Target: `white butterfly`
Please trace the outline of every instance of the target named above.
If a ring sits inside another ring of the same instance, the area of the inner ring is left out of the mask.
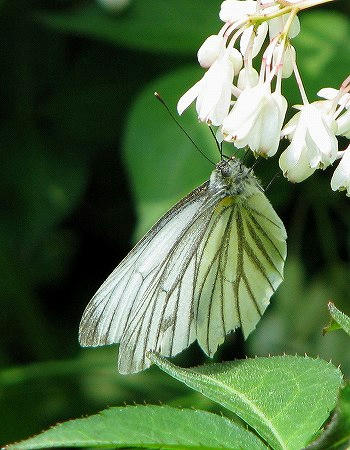
[[[86,308],[80,324],[80,342],[82,346],[95,346],[120,343],[118,366],[120,372],[124,374],[137,372],[148,367],[151,363],[147,356],[147,351],[155,351],[165,356],[174,356],[187,347],[196,339],[207,355],[212,356],[230,331],[241,326],[245,339],[256,326],[269,303],[270,298],[283,279],[283,270],[286,257],[286,232],[282,222],[270,204],[253,173],[237,159],[233,157],[217,164],[209,180],[194,190],[167,212],[137,244],[101,286]]]

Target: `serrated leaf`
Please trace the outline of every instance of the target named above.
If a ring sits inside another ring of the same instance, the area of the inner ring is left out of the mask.
[[[305,446],[327,418],[330,412],[334,408],[342,378],[340,371],[331,364],[319,359],[315,360],[307,357],[285,356],[249,359],[219,364],[213,364],[187,369],[179,368],[160,356],[150,354],[152,361],[169,374],[232,411],[240,417],[271,445],[275,449],[299,449]]]
[[[332,420],[325,430],[325,431],[318,440],[310,445],[310,449],[315,450],[337,449],[342,450],[349,449],[350,441],[350,383],[347,383],[341,391],[336,411]]]
[[[324,336],[326,334],[329,332],[334,331],[336,331],[342,329],[342,327],[332,318],[328,324],[328,325],[325,326],[322,331]]]
[[[155,90],[160,93],[173,111],[178,99],[183,92],[202,76],[203,71],[191,66],[172,73],[156,80],[148,85],[136,100],[129,115],[123,145],[124,157],[130,176],[138,214],[138,227],[135,235],[139,237],[170,207],[198,185],[208,179],[213,167],[194,147],[190,141],[169,116],[162,105],[154,97]],[[207,126],[198,123],[194,110],[190,109],[179,120],[190,133],[194,140],[204,153],[217,162],[219,155],[213,138]]]
[[[336,306],[331,302],[329,302],[328,305],[329,312],[332,318],[332,319],[329,325],[324,328],[324,333],[335,330],[342,329],[349,335],[350,335],[350,318],[342,312],[336,308]]]
[[[215,33],[220,25],[217,18],[221,1],[217,0],[207,2],[208,8],[204,7],[203,0],[148,0],[147,2],[141,1],[136,1],[122,14],[118,16],[107,15],[98,5],[94,4],[59,13],[41,12],[36,14],[37,20],[46,25],[61,32],[67,32],[87,36],[138,50],[144,50],[158,52],[194,55],[201,44],[208,35]]]
[[[132,406],[110,408],[88,418],[78,419],[60,424],[34,437],[16,444],[9,445],[7,449],[23,449],[65,447],[94,447],[101,446],[106,447],[183,448],[190,448],[219,449],[223,448],[238,449],[263,449],[267,448],[258,437],[249,431],[225,418],[211,413],[197,410],[182,410],[166,406]]]

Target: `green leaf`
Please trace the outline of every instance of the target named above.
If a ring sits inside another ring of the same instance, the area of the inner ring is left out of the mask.
[[[92,447],[102,446],[107,447],[190,448],[218,449],[222,448],[239,449],[264,449],[268,448],[253,433],[223,417],[207,412],[196,410],[182,410],[166,406],[133,406],[131,407],[116,407],[105,410],[98,414],[87,418],[73,420],[56,426],[35,437],[7,447],[9,449],[23,449],[65,447]]]
[[[331,364],[319,359],[315,360],[307,357],[283,356],[249,359],[219,364],[213,364],[187,369],[180,368],[170,363],[164,358],[151,354],[150,358],[161,368],[175,378],[181,381],[232,411],[240,417],[271,445],[275,449],[299,449],[305,446],[327,418],[335,405],[342,378],[341,372]]]
[[[347,16],[334,11],[314,10],[309,12],[301,14],[301,32],[293,42],[296,47],[302,78],[311,98],[316,98],[317,91],[323,87],[337,87],[347,75],[346,69],[350,63],[350,43],[348,38],[350,30],[350,22]],[[343,55],[341,61],[339,59],[339,54]],[[331,66],[332,70],[328,70]]]
[[[350,318],[335,307],[335,305],[331,302],[329,302],[328,305],[329,312],[332,318],[332,319],[329,325],[324,328],[324,333],[331,331],[342,329],[349,335],[350,335]]]
[[[155,81],[147,86],[138,98],[132,108],[128,119],[124,142],[124,155],[126,164],[129,171],[139,219],[136,234],[138,238],[169,208],[195,187],[209,178],[213,166],[197,151],[189,140],[169,116],[162,105],[154,97],[154,91],[159,92],[173,111],[178,99],[185,90],[201,77],[203,72],[198,68],[188,67],[172,73]],[[207,126],[198,123],[194,110],[192,109],[184,113],[180,121],[189,132],[198,145],[212,160],[217,161],[219,155],[213,138]]]
[[[61,32],[67,32],[87,36],[138,50],[180,54],[189,54],[194,56],[196,51],[207,36],[216,32],[220,25],[217,18],[221,1],[213,0],[206,2],[202,0],[149,0],[147,1],[135,1],[122,15],[116,16],[109,15],[95,4],[58,13],[46,12],[37,13],[36,17],[42,23]]]
[[[350,383],[347,383],[345,387],[341,391],[339,401],[333,419],[327,427],[325,431],[318,440],[314,442],[310,448],[314,450],[339,449],[344,450],[349,449],[350,439]]]

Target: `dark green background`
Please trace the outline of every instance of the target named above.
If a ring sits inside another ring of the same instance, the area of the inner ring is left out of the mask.
[[[1,267],[0,370],[0,444],[16,440],[37,432],[58,421],[95,412],[107,406],[142,401],[211,409],[213,405],[196,394],[190,394],[179,384],[155,369],[130,377],[120,377],[116,371],[116,348],[80,350],[77,340],[78,325],[83,310],[94,291],[127,252],[134,241],[174,202],[209,176],[211,167],[195,150],[152,96],[157,89],[174,110],[178,98],[203,73],[196,65],[195,52],[206,36],[218,31],[220,24],[217,16],[220,0],[131,0],[128,8],[114,16],[92,2],[60,0],[32,1],[1,0],[0,5],[0,86],[1,92],[0,159],[0,261]],[[280,177],[273,183],[268,195],[285,224],[289,235],[289,255],[284,282],[257,329],[244,345],[240,334],[232,335],[217,355],[217,360],[282,352],[318,355],[341,365],[345,375],[350,376],[350,357],[346,337],[340,332],[324,337],[321,332],[327,321],[327,301],[331,300],[346,313],[350,314],[350,200],[342,193],[333,193],[329,186],[332,169],[317,173],[300,185],[291,185]],[[328,86],[337,87],[350,71],[350,6],[347,0],[339,2],[301,14],[302,32],[295,42],[300,68],[310,100],[315,100],[318,89]],[[193,111],[185,114],[182,121],[205,152],[216,157],[215,146],[206,127],[198,124]],[[256,171],[266,185],[278,169],[277,158],[258,164]],[[193,365],[203,361],[202,351],[195,345],[177,359],[182,364]],[[285,82],[285,93],[291,105],[301,102],[293,79]]]

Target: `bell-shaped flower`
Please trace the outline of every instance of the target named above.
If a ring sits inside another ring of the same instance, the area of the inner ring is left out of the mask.
[[[226,0],[222,2],[220,11],[219,16],[222,21],[232,23],[247,19],[249,14],[254,14],[257,9],[257,1],[253,0],[247,0],[243,1],[239,0]]]
[[[290,181],[294,183],[298,183],[303,181],[310,176],[315,172],[316,168],[311,168],[310,166],[306,147],[295,147],[291,145],[280,155],[279,164],[284,176]]]
[[[331,108],[334,101],[340,106],[340,108],[344,112],[337,114],[336,112],[337,118],[336,120],[338,129],[337,130],[337,135],[343,136],[350,139],[350,94],[336,89],[330,88],[323,88],[318,92],[318,96],[327,99],[318,103],[323,104]],[[326,104],[328,100],[328,105]]]
[[[292,141],[285,151],[281,154],[279,163],[285,177],[294,182],[300,182],[307,178],[318,168],[325,168],[334,162],[337,156],[338,148],[338,142],[335,136],[337,126],[333,117],[324,112],[314,104],[309,104],[301,107],[301,111],[288,123],[282,133],[282,135],[287,135]]]
[[[198,60],[200,65],[204,68],[208,68],[217,60],[219,56],[225,49],[225,40],[222,36],[216,35],[210,35],[204,42],[199,49],[197,55]]]
[[[285,29],[284,28],[289,18],[290,14],[284,14],[284,15],[268,20],[269,31],[270,41]],[[300,24],[299,20],[297,16],[295,16],[290,26],[288,33],[288,38],[293,38],[297,36],[300,32]]]
[[[283,96],[276,92],[271,95],[270,85],[265,83],[244,90],[238,98],[234,106],[228,116],[224,119],[222,127],[222,133],[226,141],[233,142],[238,149],[247,146],[256,154],[267,157],[272,156],[276,153],[279,145],[281,131],[287,107],[287,102]]]
[[[350,144],[345,151],[340,162],[334,172],[331,181],[331,187],[333,191],[340,190],[338,191],[347,190],[347,194],[350,198]]]
[[[281,49],[280,45],[284,44],[279,44],[278,46],[277,44],[273,53],[273,66],[276,64],[282,64],[282,78],[288,78],[293,74],[294,67],[296,60],[296,52],[293,46],[289,44],[283,49],[282,61],[279,62]]]
[[[243,55],[245,55],[249,49],[249,45],[252,41],[252,34],[254,33],[252,48],[252,52],[251,56],[254,58],[260,51],[267,35],[268,29],[267,22],[263,22],[256,30],[253,26],[248,27],[242,34],[240,41],[240,50]]]
[[[333,100],[337,98],[338,96],[338,104],[345,107],[350,108],[350,94],[345,92],[341,94],[339,90],[334,88],[323,88],[316,94],[320,97],[329,100]]]
[[[225,51],[210,67],[204,75],[203,78],[187,91],[180,99],[177,105],[177,110],[180,115],[187,109],[192,102],[196,99],[196,109],[198,114],[199,120],[217,126],[221,125],[224,119],[227,115],[229,111],[231,100],[231,93],[232,83],[234,76],[234,64],[230,56],[230,52]],[[238,61],[234,62],[237,67]]]
[[[350,109],[349,109],[341,115],[339,117],[336,121],[338,126],[338,129],[337,134],[345,137],[349,139],[350,139]]]
[[[246,88],[250,88],[255,86],[258,84],[259,80],[259,75],[257,71],[252,67],[244,67],[239,73],[238,79],[237,82],[237,88],[242,91],[246,89]]]
[[[222,21],[234,24],[242,24],[245,20],[247,21],[250,14],[259,14],[263,5],[259,2],[252,0],[226,0],[222,3],[219,16]],[[267,22],[264,22],[256,28],[252,25],[243,31],[240,41],[240,51],[244,56],[252,44],[251,57],[255,57],[259,52],[267,35],[268,30],[268,26]],[[278,10],[278,5],[267,8],[270,13],[273,10]]]

